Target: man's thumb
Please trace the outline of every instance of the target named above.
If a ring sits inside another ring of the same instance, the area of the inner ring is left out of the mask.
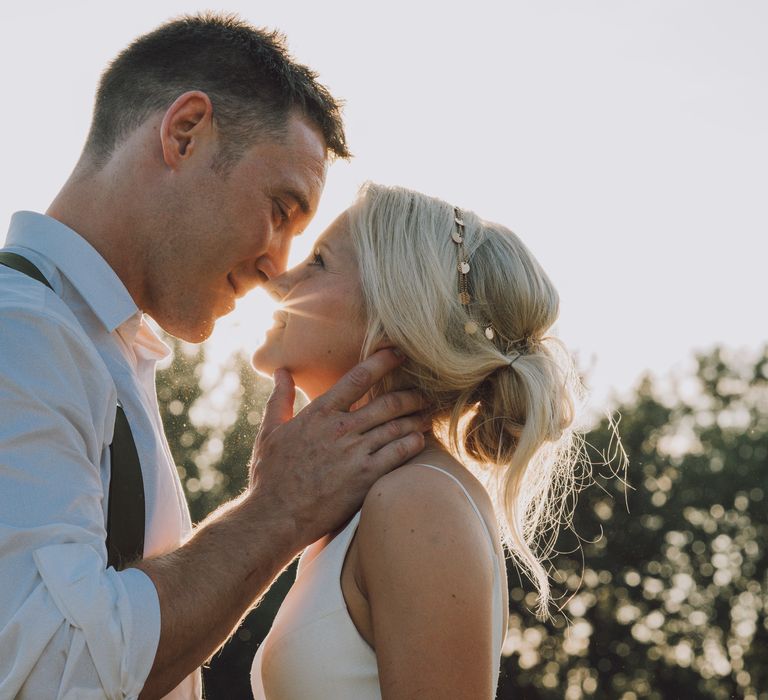
[[[286,369],[276,369],[273,375],[275,385],[270,396],[267,401],[261,425],[260,432],[263,436],[269,435],[273,430],[293,417],[293,409],[295,398],[295,387],[292,377]]]

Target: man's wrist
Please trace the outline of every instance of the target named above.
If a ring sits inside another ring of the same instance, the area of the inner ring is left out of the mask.
[[[279,553],[284,553],[284,557],[289,560],[303,549],[310,542],[306,542],[306,528],[302,527],[289,505],[273,491],[261,488],[257,483],[251,487],[243,496],[238,508],[246,520],[254,530],[254,535],[260,539],[266,538],[272,548],[279,557]]]

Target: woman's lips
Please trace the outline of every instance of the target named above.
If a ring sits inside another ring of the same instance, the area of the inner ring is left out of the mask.
[[[287,312],[280,310],[273,314],[273,318],[274,322],[273,328],[284,328],[287,323]]]

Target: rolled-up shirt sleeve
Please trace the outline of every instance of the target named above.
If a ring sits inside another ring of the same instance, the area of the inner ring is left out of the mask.
[[[108,482],[108,446],[112,436],[116,395],[113,381],[98,354],[66,308],[55,308],[40,286],[27,300],[0,301],[0,566],[0,698],[86,700],[90,698],[137,698],[152,665],[160,633],[160,610],[156,591],[148,576],[134,568],[119,572],[106,567],[105,486]]]

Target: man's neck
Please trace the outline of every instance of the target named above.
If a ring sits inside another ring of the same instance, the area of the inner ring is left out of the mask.
[[[139,261],[141,257],[138,253],[141,237],[124,210],[122,200],[127,198],[119,194],[114,186],[110,186],[110,180],[120,182],[114,174],[102,171],[94,172],[78,165],[45,213],[75,231],[91,245],[109,264],[129,291],[139,307],[140,292],[143,283]]]

